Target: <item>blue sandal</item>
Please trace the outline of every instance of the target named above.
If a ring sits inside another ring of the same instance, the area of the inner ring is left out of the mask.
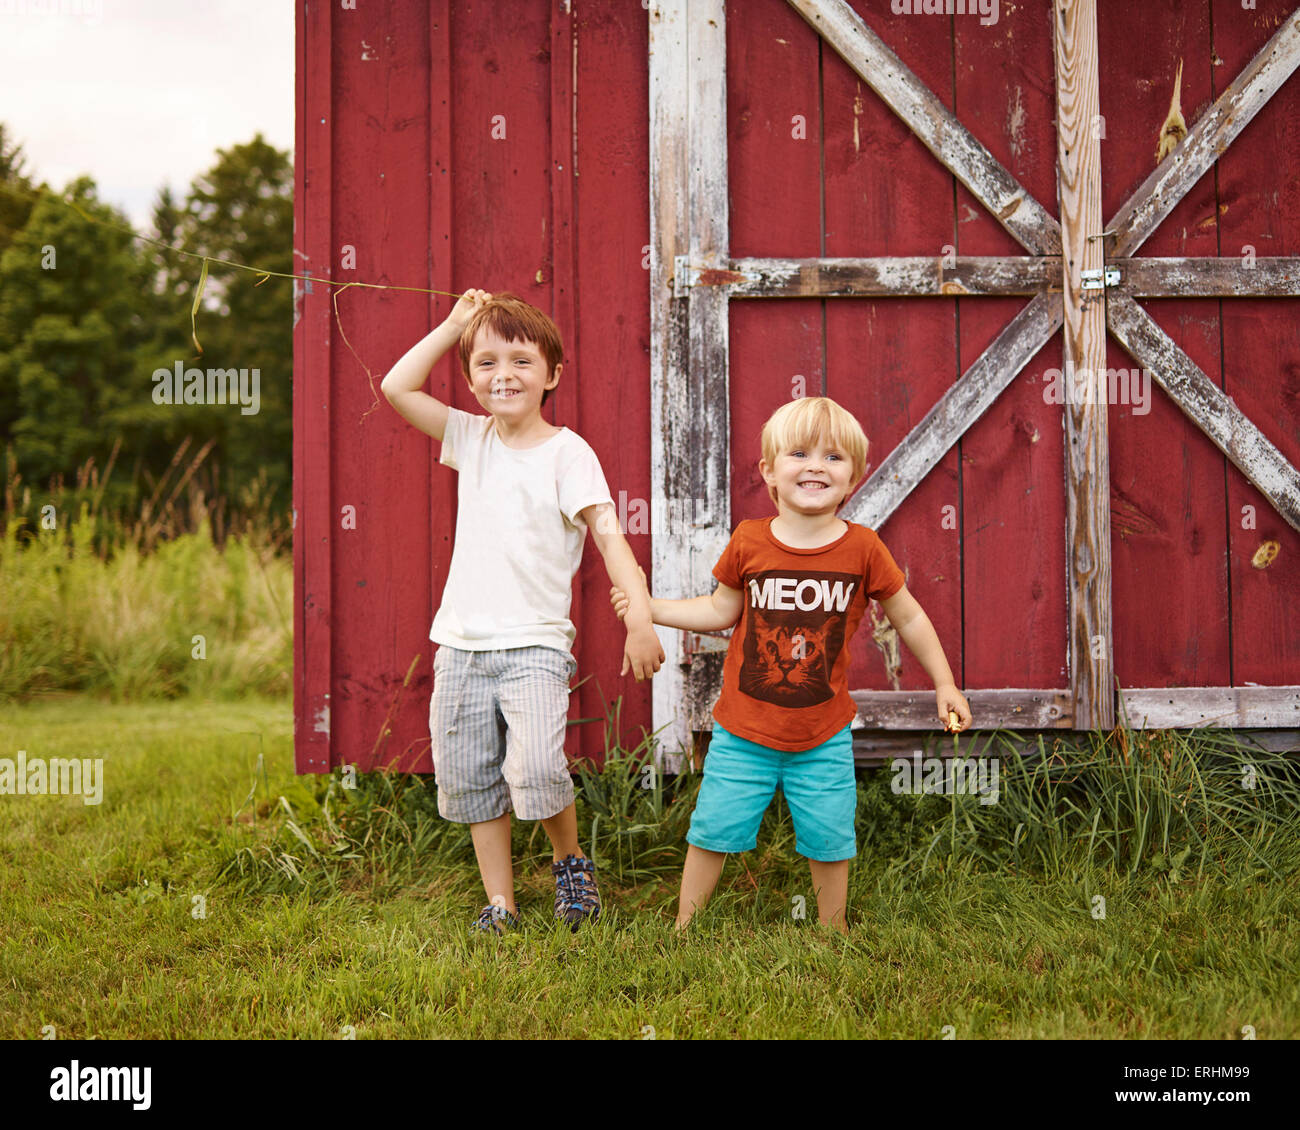
[[[518,918],[510,913],[504,906],[489,904],[482,909],[470,929],[471,934],[482,933],[489,933],[504,934],[508,928],[517,928],[519,924]]]
[[[556,883],[555,918],[569,924],[575,933],[583,922],[589,919],[594,922],[598,919],[601,905],[594,874],[594,865],[589,858],[581,858],[571,854],[562,860],[551,864]]]

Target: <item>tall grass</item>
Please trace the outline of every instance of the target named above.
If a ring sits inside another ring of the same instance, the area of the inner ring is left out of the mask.
[[[342,892],[362,892],[372,896],[427,882],[442,873],[465,874],[475,859],[468,826],[447,822],[438,815],[434,780],[429,776],[382,772],[297,778],[284,795],[268,787],[264,772],[254,774],[242,804],[232,815],[221,847],[216,879],[246,894],[302,893],[318,899]],[[607,754],[601,771],[585,761],[577,764],[576,805],[581,839],[603,878],[624,890],[646,883],[673,883],[680,872],[686,832],[701,778],[696,774],[668,778],[655,766],[653,735],[629,751],[618,746],[620,699],[606,713]],[[542,870],[552,851],[539,822],[514,822],[512,850],[522,872]]]
[[[701,778],[694,774],[666,777],[659,766],[656,735],[648,734],[630,751],[621,745],[621,697],[605,709],[605,760],[600,770],[584,759],[577,764],[577,797],[580,827],[592,858],[601,873],[614,878],[623,886],[663,879],[680,871],[681,853]]]
[[[1262,750],[1229,731],[1134,731],[1123,725],[1110,733],[1084,733],[1047,748],[1040,736],[1036,749],[1022,750],[1004,733],[989,734],[977,756],[998,758],[1001,768],[998,803],[984,805],[974,793],[907,797],[914,814],[908,839],[890,866],[899,883],[923,882],[932,873],[987,871],[1066,878],[1090,875],[1135,876],[1141,871],[1172,883],[1208,875],[1240,881],[1286,878],[1300,870],[1300,763],[1286,755]]]
[[[1021,751],[1004,732],[984,736],[978,756],[1001,759],[998,803],[981,805],[979,795],[897,794],[890,765],[859,772],[857,888],[900,893],[987,875],[1089,885],[1118,880],[1168,886],[1207,878],[1239,884],[1292,880],[1300,870],[1300,764],[1284,755],[1251,748],[1229,732],[1136,732],[1123,728]],[[474,856],[466,828],[437,817],[435,785],[427,776],[357,774],[355,788],[344,789],[338,775],[299,782],[294,802],[266,791],[257,805],[258,784],[253,782],[244,809],[270,818],[259,823],[237,820],[223,848],[220,877],[248,894],[294,891],[320,898],[347,889],[388,890],[429,881],[439,872],[472,870]],[[581,840],[604,883],[622,892],[623,906],[662,904],[674,896],[685,854],[685,837],[702,775],[666,776],[655,768],[656,743],[652,735],[630,750],[617,744],[619,702],[607,714],[607,754],[602,772],[579,762],[576,801]],[[757,850],[734,859],[747,878],[746,902],[756,922],[806,883],[806,862],[796,855],[789,812],[779,798],[768,812]],[[514,851],[522,871],[540,868],[551,852],[539,825],[516,823]]]
[[[0,567],[0,702],[56,692],[83,692],[121,701],[197,694],[223,699],[251,693],[275,696],[290,694],[292,662],[292,563],[282,551],[285,538],[273,520],[245,520],[238,529],[225,524],[222,538],[213,536],[213,516],[224,522],[224,505],[210,501],[195,475],[206,450],[181,469],[182,444],[173,463],[175,483],[165,476],[137,516],[106,513],[100,509],[110,466],[101,477],[89,463],[71,488],[58,484],[34,503],[30,488],[22,487],[10,456]],[[243,501],[255,515],[263,484],[251,484]]]
[[[306,893],[318,898],[345,892],[381,897],[415,881],[433,862],[462,867],[474,859],[467,825],[448,825],[438,817],[432,780],[418,775],[381,772],[296,778],[292,787],[279,793],[270,792],[260,761],[247,796],[232,816],[218,847],[217,881],[247,894]]]

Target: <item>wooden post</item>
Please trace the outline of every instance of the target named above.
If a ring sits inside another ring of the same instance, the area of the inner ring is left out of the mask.
[[[295,436],[293,476],[293,539],[295,570],[294,664],[295,769],[297,773],[328,773],[332,766],[330,695],[332,680],[331,613],[331,465],[331,406],[333,321],[329,286],[295,282],[293,420]],[[297,103],[295,186],[297,237],[294,270],[330,277],[333,191],[333,122],[326,116],[310,117],[303,110],[322,96],[308,88],[308,78],[330,75],[333,11],[329,6],[311,9],[300,8],[296,27]],[[311,188],[310,208],[306,205],[308,184]]]
[[[1067,474],[1068,650],[1076,729],[1112,729],[1114,710],[1107,407],[1104,385],[1098,378],[1106,366],[1105,289],[1082,290],[1083,272],[1101,271],[1104,266],[1101,209],[1096,0],[1053,0],[1058,149],[1058,193],[1063,259],[1065,417]]]
[[[688,445],[692,455],[689,479],[676,485],[687,486],[692,514],[692,569],[697,593],[712,580],[712,567],[730,538],[730,410],[728,386],[729,336],[728,292],[725,288],[700,286],[675,295],[689,304],[689,371],[687,375],[688,431],[673,438]],[[690,266],[701,269],[726,267],[729,254],[728,164],[726,70],[726,5],[724,0],[692,0],[689,6],[688,34],[689,68],[688,78],[689,244]]]
[[[689,412],[685,385],[689,362],[687,304],[673,297],[674,260],[689,251],[688,63],[688,0],[659,0],[649,8],[650,226],[651,411],[650,418],[652,510],[671,501],[689,475],[689,451],[682,439],[689,431]],[[652,720],[665,752],[663,769],[673,773],[681,767],[680,751],[690,751],[693,737],[682,707],[687,699],[682,632],[661,627],[657,631],[667,659],[652,684]],[[675,600],[694,594],[689,587],[690,547],[666,531],[652,530],[651,593]]]

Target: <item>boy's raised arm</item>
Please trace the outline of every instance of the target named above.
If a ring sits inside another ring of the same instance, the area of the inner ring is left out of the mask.
[[[407,351],[384,377],[381,389],[393,408],[412,425],[441,442],[446,429],[448,405],[421,390],[435,363],[450,349],[455,346],[476,308],[492,298],[488,292],[470,289],[460,298],[446,320]]]

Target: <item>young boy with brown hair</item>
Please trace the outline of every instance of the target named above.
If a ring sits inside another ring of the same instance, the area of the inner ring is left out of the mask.
[[[623,668],[640,680],[656,672],[665,657],[651,623],[645,583],[623,534],[599,462],[588,444],[567,428],[552,426],[540,411],[561,377],[563,349],[559,330],[546,314],[512,295],[468,290],[445,321],[407,352],[383,379],[382,391],[400,416],[441,443],[440,462],[458,471],[458,511],[450,572],[429,635],[437,647],[429,723],[441,816],[469,825],[488,902],[474,928],[497,932],[518,922],[512,870],[510,814],[541,822],[552,844],[556,918],[577,929],[582,921],[598,917],[600,905],[593,865],[578,844],[573,787],[564,751],[575,629],[569,618],[573,581],[589,529],[613,583],[629,594]],[[420,390],[435,362],[457,345],[464,378],[487,416],[461,412]]]
[[[693,631],[717,631],[737,625],[730,641],[701,788],[691,823],[676,926],[683,928],[712,895],[727,854],[753,849],[761,820],[778,786],[787,799],[796,832],[796,850],[808,858],[821,923],[846,932],[848,864],[857,851],[855,829],[856,789],[850,723],[856,712],[847,688],[848,644],[872,597],[934,682],[939,718],[955,710],[962,730],[971,722],[970,706],[956,686],[933,625],[905,585],[903,575],[874,530],[837,518],[837,511],[866,472],[867,439],[855,417],[829,398],[797,399],[775,411],[762,429],[760,469],[778,513],[772,518],[741,521],[712,573],[719,582],[714,594],[687,600],[650,600],[653,623]],[[618,585],[610,593],[617,612],[630,615],[635,604]]]

